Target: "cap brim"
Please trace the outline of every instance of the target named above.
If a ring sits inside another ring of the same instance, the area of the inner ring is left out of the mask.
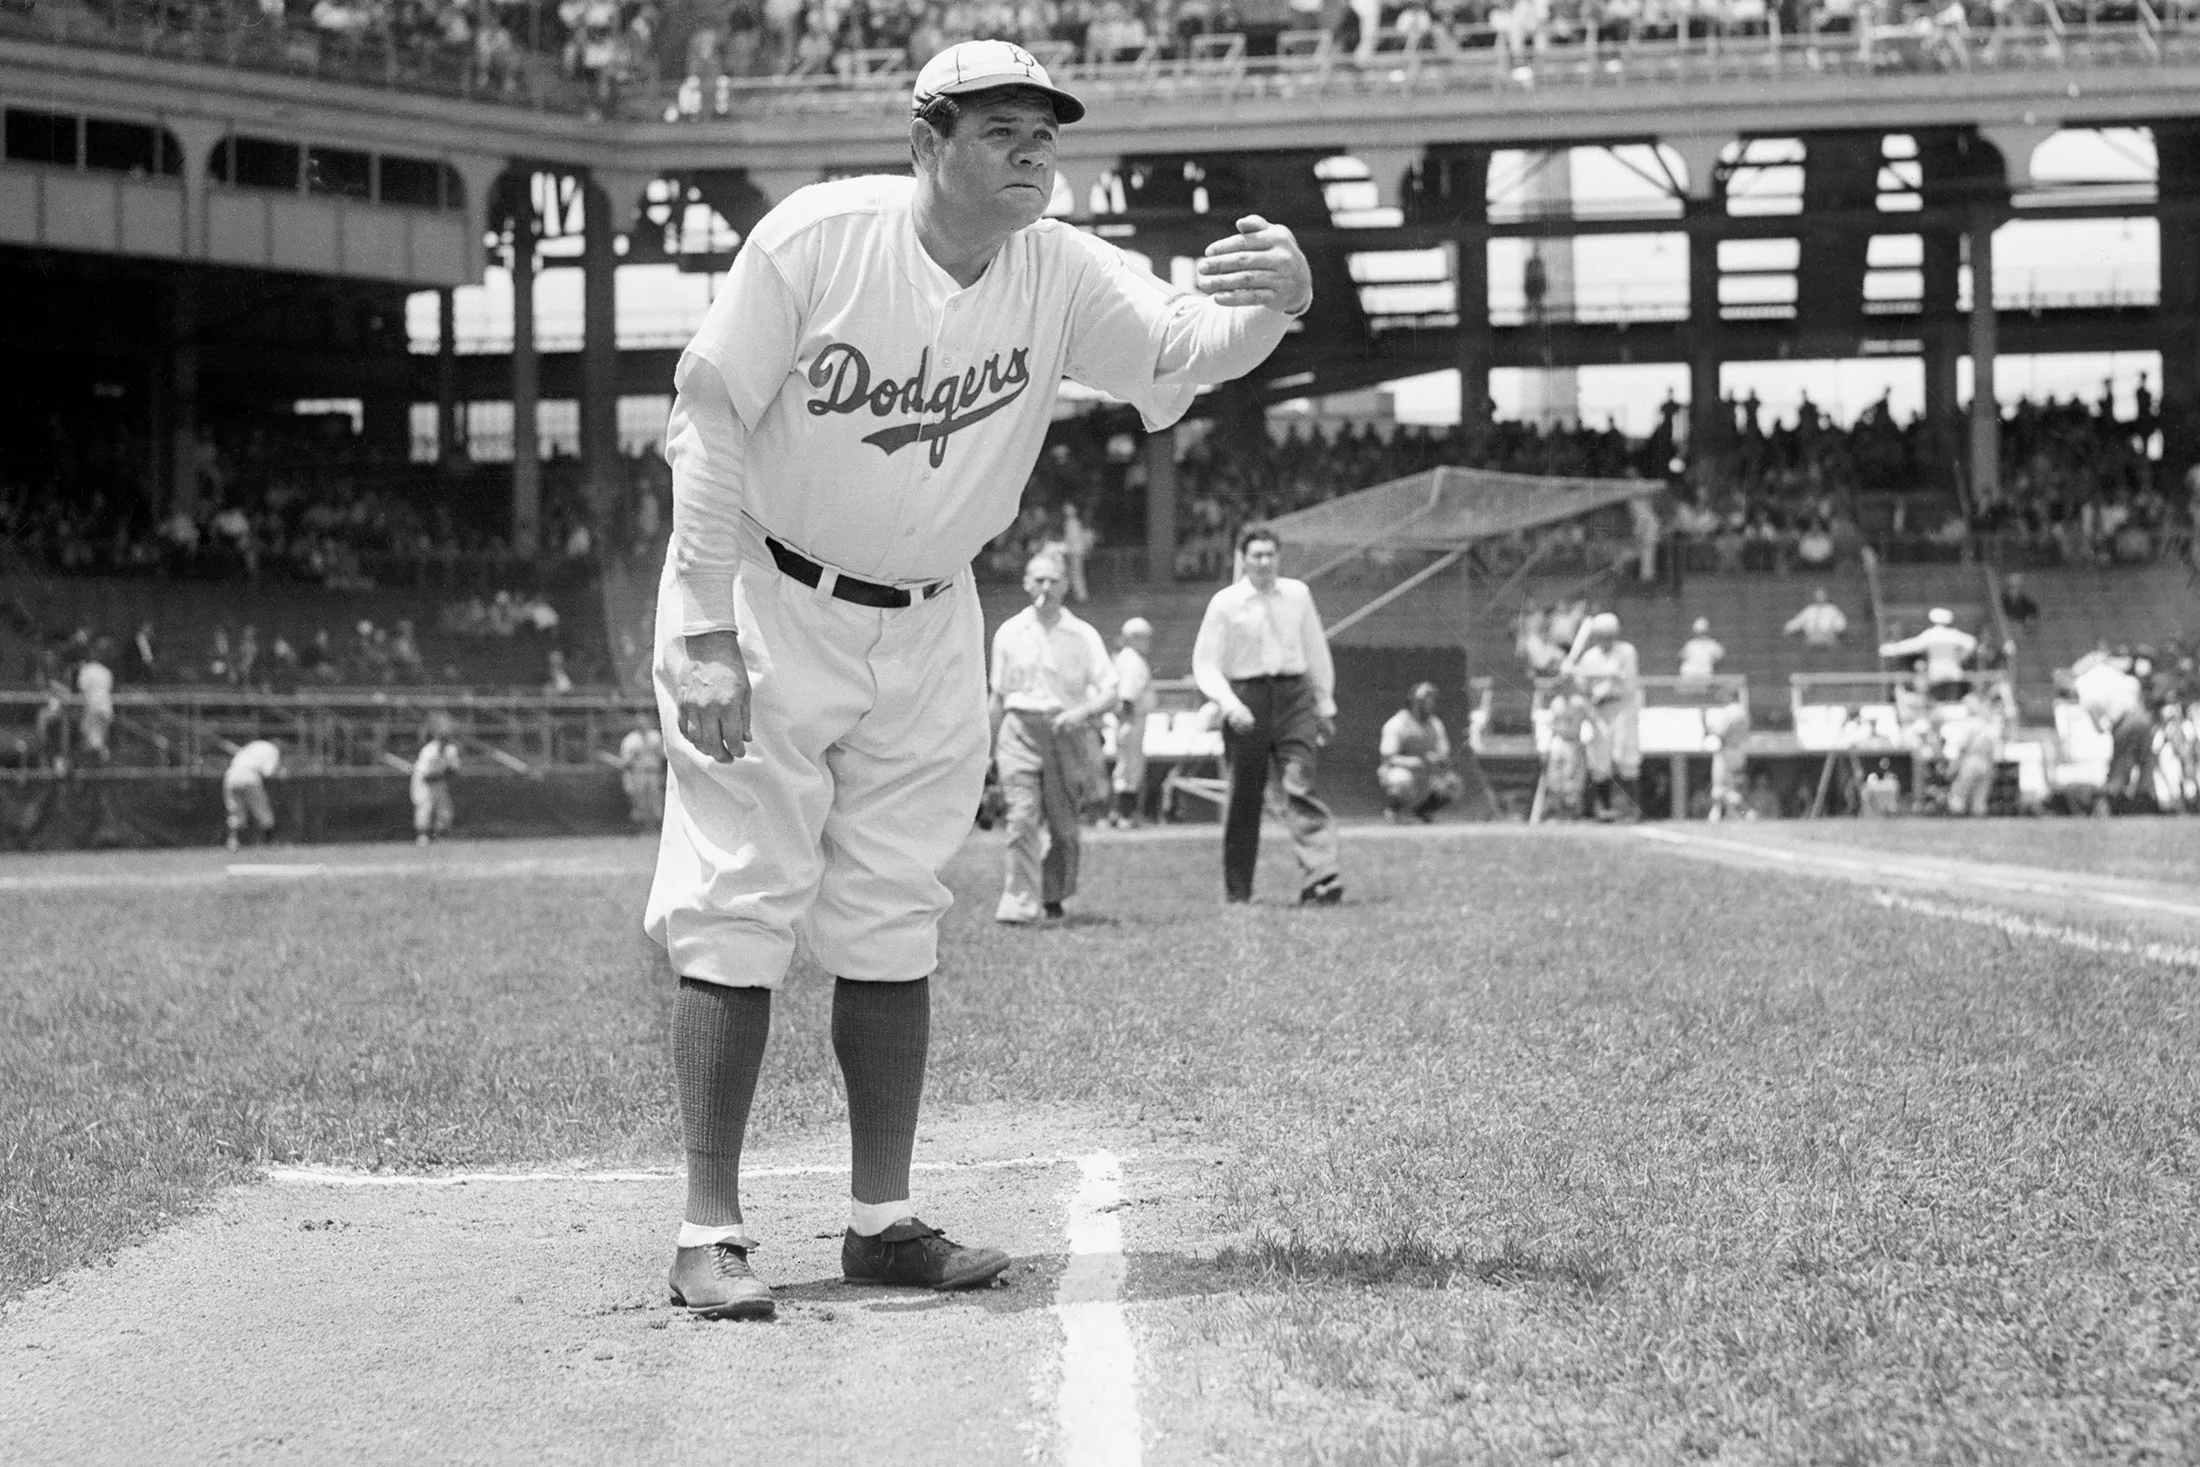
[[[963,78],[949,85],[924,94],[916,104],[919,108],[933,97],[945,95],[960,95],[1012,86],[1028,88],[1048,95],[1054,102],[1058,122],[1065,124],[1079,122],[1087,114],[1084,105],[1073,95],[1056,87],[1039,83],[1023,71],[1013,70],[994,74]]]

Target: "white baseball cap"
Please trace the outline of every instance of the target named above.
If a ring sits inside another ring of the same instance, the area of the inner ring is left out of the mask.
[[[1941,607],[1935,607],[1930,609],[1928,616],[1929,621],[1935,625],[1951,625],[1954,621],[1953,613],[1949,609]]]
[[[1125,621],[1121,629],[1121,634],[1126,637],[1143,634],[1150,635],[1153,631],[1153,627],[1145,618],[1135,616]]]
[[[1085,117],[1085,106],[1071,94],[1056,87],[1037,58],[1020,46],[1000,40],[973,40],[950,46],[930,59],[919,72],[912,93],[913,111],[920,111],[937,96],[965,94],[1010,85],[1030,86],[1050,95],[1060,124],[1074,123]]]

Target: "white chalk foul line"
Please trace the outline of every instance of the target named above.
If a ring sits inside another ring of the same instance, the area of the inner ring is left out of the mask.
[[[1793,848],[1637,827],[1638,836],[1699,854],[1718,852],[1784,864],[1792,868],[1872,882],[1898,879],[1940,886],[1955,886],[1980,891],[2067,899],[2076,896],[2106,905],[2200,920],[2200,905],[2102,887],[2094,877],[2032,868],[1981,865],[1950,859],[1914,856],[1890,857]]]
[[[266,1182],[277,1185],[376,1188],[398,1187],[431,1188],[482,1184],[603,1183],[662,1183],[684,1179],[685,1169],[620,1171],[473,1172],[433,1174],[383,1174],[336,1168],[276,1167],[264,1174]],[[1029,1156],[975,1161],[913,1163],[912,1171],[941,1172],[1052,1167],[1068,1164],[1077,1158],[1062,1156]],[[847,1166],[843,1163],[743,1167],[743,1179],[846,1175]]]
[[[1139,1467],[1142,1449],[1136,1394],[1136,1357],[1120,1296],[1127,1272],[1117,1208],[1123,1203],[1121,1162],[1103,1150],[1076,1159],[1083,1178],[1069,1205],[1067,1228],[1070,1259],[1058,1285],[1055,1310],[1064,1331],[1057,1405],[1060,1458],[1067,1467]]]
[[[2134,958],[2166,966],[2200,970],[2200,948],[2174,943],[2140,943],[2030,918],[1988,907],[1965,907],[1883,890],[1872,893],[1878,905],[1995,929],[2013,936],[2038,938],[2093,952]]]

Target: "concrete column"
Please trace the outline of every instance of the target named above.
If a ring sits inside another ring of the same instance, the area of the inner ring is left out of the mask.
[[[1945,486],[1955,465],[1955,447],[1960,441],[1957,369],[1962,350],[1963,325],[1958,307],[1958,283],[1962,246],[1961,235],[1946,229],[1923,235],[1922,344],[1925,418],[1930,444],[1933,482]]]
[[[166,476],[169,507],[194,513],[199,509],[197,467],[198,426],[196,408],[199,386],[198,290],[196,278],[186,270],[177,272],[170,282],[166,364]]]
[[[461,406],[458,401],[455,341],[455,291],[448,286],[437,290],[439,331],[437,374],[437,420],[438,460],[446,472],[457,472],[465,463],[465,431]]]
[[[615,224],[606,190],[591,180],[583,184],[584,244],[582,263],[584,290],[579,416],[582,475],[594,530],[600,537],[612,522],[625,482],[617,444],[616,257],[614,250]]]
[[[1544,323],[1571,321],[1575,310],[1574,240],[1570,232],[1530,237],[1524,270],[1541,277],[1542,298],[1529,300],[1528,321],[1531,332]],[[1547,428],[1579,420],[1578,372],[1573,367],[1556,365],[1540,350],[1535,355],[1544,364],[1525,373],[1522,410],[1524,419]],[[1571,221],[1571,150],[1562,148],[1541,153],[1529,165],[1524,198],[1531,213]],[[1562,222],[1558,228],[1570,229],[1570,222]]]
[[[163,119],[163,126],[177,139],[181,152],[180,167],[184,205],[181,224],[180,257],[197,261],[206,257],[208,240],[208,200],[211,183],[209,174],[215,148],[227,134],[226,124],[171,116]]]
[[[510,366],[513,419],[512,512],[511,546],[516,554],[531,556],[539,550],[541,527],[541,469],[537,432],[537,412],[539,401],[539,362],[534,339],[534,298],[536,227],[530,198],[512,224],[513,344]]]
[[[1173,425],[1145,437],[1146,483],[1145,491],[1147,580],[1166,582],[1174,578],[1177,542],[1178,497],[1176,453],[1177,431]]]
[[[1485,436],[1491,428],[1489,388],[1493,355],[1489,316],[1488,226],[1485,218],[1462,225],[1455,239],[1455,269],[1458,324],[1456,362],[1460,375],[1460,421],[1469,439]]]
[[[2200,459],[2200,218],[2189,212],[2200,199],[2200,126],[2162,123],[2154,126],[2159,172],[2157,213],[2160,243],[2160,305],[2157,315],[2162,372],[2159,412],[2164,443],[2158,488],[2175,497],[2188,473]]]
[[[1687,334],[1689,375],[1689,459],[1697,460],[1731,429],[1732,423],[1721,424],[1719,272],[1717,259],[1719,202],[1691,199],[1686,206],[1689,254],[1689,317]]]
[[[1408,222],[1443,229],[1450,235],[1457,323],[1454,361],[1460,375],[1460,420],[1468,438],[1479,439],[1489,431],[1489,375],[1493,358],[1488,315],[1489,275],[1488,176],[1491,148],[1471,145],[1440,145],[1426,150],[1418,169],[1407,178],[1403,201]]]
[[[1999,462],[1999,409],[1993,370],[1998,349],[1998,319],[1994,308],[1993,235],[1997,217],[1993,210],[1975,210],[1967,235],[1972,285],[1972,304],[1969,319],[1969,346],[1973,369],[1973,392],[1970,415],[1970,480],[1974,504],[1992,503],[2000,499]]]

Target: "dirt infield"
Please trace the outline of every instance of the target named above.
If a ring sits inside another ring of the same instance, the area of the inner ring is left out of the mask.
[[[1078,1161],[1109,1143],[1123,1147],[1125,1215],[1196,1183],[1208,1160],[1184,1153],[1158,1154],[1074,1118],[981,1116],[926,1126],[917,1193],[927,1220],[1016,1257],[1003,1287],[945,1297],[845,1284],[838,1266],[846,1178],[834,1136],[754,1156],[743,1191],[762,1243],[755,1262],[779,1293],[780,1319],[773,1325],[703,1324],[667,1302],[661,1279],[682,1193],[673,1175],[402,1177],[291,1173],[229,1195],[208,1213],[18,1301],[0,1322],[0,1459],[12,1464],[323,1460],[511,1462],[695,1461],[1005,1463],[1075,1453],[1058,1436],[1066,1206],[1082,1180]],[[1135,1248],[1173,1250],[1186,1242],[1132,1225]]]

